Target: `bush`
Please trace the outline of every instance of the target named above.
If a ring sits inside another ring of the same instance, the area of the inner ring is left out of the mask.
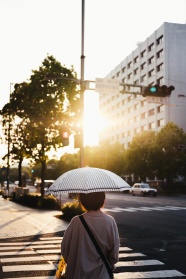
[[[45,209],[57,209],[57,201],[55,197],[51,195],[52,196],[48,196],[40,197],[38,204],[38,208]]]
[[[32,193],[34,194],[29,194],[21,195],[17,200],[15,196],[10,198],[12,199],[11,200],[29,207],[36,209],[45,209],[52,210],[57,209],[57,201],[55,197],[53,196],[47,196],[41,197],[41,195],[37,193],[38,194]]]
[[[20,197],[20,203],[33,208],[38,208],[39,198],[40,200],[40,195],[36,194],[38,195],[30,194],[26,194],[21,196]]]
[[[62,218],[67,220],[70,221],[74,216],[82,214],[84,212],[85,212],[82,208],[79,202],[80,201],[75,200],[72,202],[68,202],[63,205],[61,209],[63,214]]]

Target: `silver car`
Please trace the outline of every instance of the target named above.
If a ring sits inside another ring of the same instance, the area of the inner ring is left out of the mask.
[[[141,196],[151,195],[155,197],[157,196],[157,189],[151,188],[150,188],[149,184],[145,183],[135,183],[131,189],[130,188],[130,193],[133,195],[143,195]]]

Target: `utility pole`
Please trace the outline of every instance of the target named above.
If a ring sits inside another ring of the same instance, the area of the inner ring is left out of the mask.
[[[84,26],[85,8],[85,0],[82,0],[82,23],[81,28],[82,26],[81,32],[82,30],[81,37],[81,72],[80,85],[80,89],[81,107],[81,123],[80,138],[81,136],[80,145],[80,167],[84,167],[84,126],[83,128],[84,124],[84,94],[85,90],[84,77],[84,62],[85,58],[84,51]]]

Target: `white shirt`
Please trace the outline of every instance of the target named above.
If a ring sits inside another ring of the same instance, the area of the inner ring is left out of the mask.
[[[108,272],[102,260],[90,238],[82,223],[78,216],[75,216],[71,221],[64,235],[61,246],[61,252],[67,264],[66,275],[67,279],[110,279]],[[83,214],[84,218],[97,241],[102,251],[110,263],[114,269],[114,264],[118,262],[119,248],[119,236],[117,226],[114,218],[104,213],[100,210],[96,211],[90,211]]]

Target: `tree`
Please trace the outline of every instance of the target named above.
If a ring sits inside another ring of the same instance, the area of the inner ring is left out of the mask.
[[[183,144],[185,137],[184,131],[172,122],[169,122],[166,126],[161,129],[157,134],[155,143],[154,144],[153,152],[154,156],[154,169],[156,169],[157,176],[162,179],[166,178],[167,186],[169,186],[174,178],[178,176],[177,175],[181,174],[181,170],[183,170],[183,168],[185,157],[183,152],[182,154],[178,148],[179,144]]]
[[[47,56],[38,70],[34,70],[28,82],[25,82],[15,85],[15,89],[11,96],[10,103],[11,111],[11,115],[16,115],[26,123],[25,130],[27,134],[27,149],[29,149],[30,155],[36,163],[41,163],[41,194],[44,195],[44,184],[46,165],[48,158],[46,154],[52,147],[57,148],[62,146],[62,140],[61,136],[64,128],[68,127],[69,130],[75,126],[74,124],[75,120],[78,116],[79,108],[79,92],[76,84],[73,80],[77,78],[73,68],[69,69],[62,65],[52,56]],[[61,79],[49,80],[45,78],[48,73],[52,73],[54,75],[66,79]]]
[[[132,141],[129,148],[127,149],[125,158],[126,162],[127,173],[129,174],[133,174],[137,176],[141,177],[141,180],[145,180],[149,176],[153,175],[152,162],[152,150],[151,150],[153,142],[155,141],[155,132],[151,131],[144,131],[144,132],[135,136]]]
[[[86,147],[85,150],[85,161],[88,166],[106,169],[111,171],[119,175],[122,175],[124,170],[124,149],[122,145],[118,143],[111,144],[108,142],[104,142],[98,146],[92,147]]]

